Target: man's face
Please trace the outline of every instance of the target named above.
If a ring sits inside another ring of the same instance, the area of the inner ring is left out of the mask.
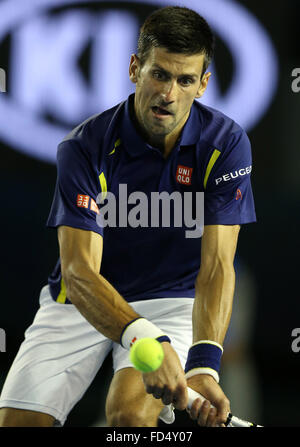
[[[152,48],[150,54],[142,67],[136,55],[132,55],[131,59],[129,72],[132,82],[136,83],[135,102],[134,106],[137,119],[142,129],[151,140],[163,140],[170,135],[178,136],[189,115],[192,104],[195,98],[201,97],[206,88],[210,73],[206,73],[201,80],[201,75],[203,67],[204,55],[200,54],[189,56],[183,54],[171,53],[167,52],[164,48]]]

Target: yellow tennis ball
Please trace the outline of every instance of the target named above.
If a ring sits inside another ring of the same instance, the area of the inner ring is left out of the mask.
[[[160,342],[155,339],[151,338],[143,338],[136,341],[131,348],[130,353],[130,359],[134,367],[138,370],[144,373],[156,371],[161,365],[164,357],[164,353],[163,348]]]

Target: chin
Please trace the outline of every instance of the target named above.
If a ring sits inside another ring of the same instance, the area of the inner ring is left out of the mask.
[[[155,126],[154,126],[150,129],[149,130],[153,135],[163,137],[167,136],[171,131],[172,130],[170,130],[158,125],[157,125]]]

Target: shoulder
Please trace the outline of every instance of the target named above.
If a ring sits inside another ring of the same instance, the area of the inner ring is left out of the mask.
[[[100,154],[107,136],[114,133],[119,116],[123,108],[123,102],[101,113],[91,116],[77,126],[70,132],[65,137],[58,145],[58,157],[61,151],[77,151],[84,152],[86,156],[94,158],[94,157],[98,158]]]
[[[222,152],[226,149],[242,140],[245,144],[249,144],[249,139],[244,129],[234,120],[217,109],[210,107],[199,102],[195,102],[196,109],[201,121],[201,135],[200,140],[209,144],[209,146],[213,146]]]

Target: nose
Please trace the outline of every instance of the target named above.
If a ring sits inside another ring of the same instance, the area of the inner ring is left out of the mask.
[[[177,85],[176,80],[172,80],[166,83],[165,83],[163,91],[163,98],[166,103],[171,103],[175,101],[177,93]]]

